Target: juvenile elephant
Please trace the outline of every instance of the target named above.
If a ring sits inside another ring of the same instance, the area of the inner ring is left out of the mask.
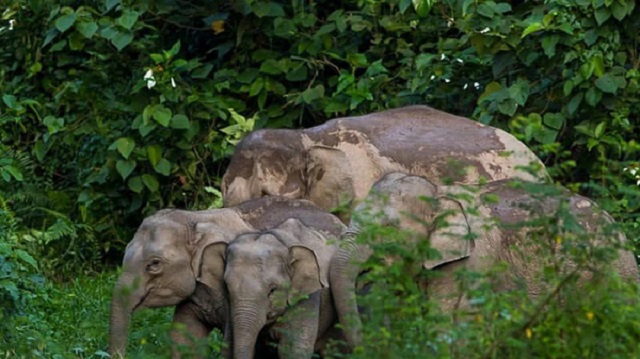
[[[467,306],[453,275],[454,270],[464,267],[477,272],[486,271],[499,262],[507,263],[508,269],[498,284],[497,290],[509,290],[517,282],[523,282],[530,297],[534,298],[548,290],[539,277],[544,265],[555,258],[561,263],[562,273],[577,272],[583,282],[591,275],[560,250],[562,238],[579,242],[589,248],[616,248],[618,257],[610,263],[590,263],[592,270],[596,264],[603,270],[615,270],[621,277],[638,282],[640,277],[633,253],[623,247],[626,240],[624,234],[606,229],[612,222],[611,217],[587,198],[560,190],[553,196],[537,196],[524,189],[527,184],[532,187],[541,185],[509,180],[495,182],[469,190],[468,186],[438,186],[421,177],[391,172],[375,184],[368,198],[356,208],[348,233],[352,233],[342,243],[331,263],[330,279],[337,312],[348,345],[352,348],[361,343],[360,332],[361,325],[356,306],[355,285],[361,264],[372,254],[371,249],[364,245],[356,243],[354,235],[360,230],[364,219],[409,230],[415,234],[412,240],[429,240],[431,247],[439,252],[440,258],[423,261],[423,269],[440,271],[443,275],[430,279],[426,285],[427,293],[438,300],[445,311]],[[545,238],[553,234],[552,222],[535,222],[543,217],[567,222],[557,228],[570,228],[572,231],[559,231],[556,238]],[[568,217],[554,216],[566,209]]]
[[[234,359],[253,359],[257,337],[263,332],[278,344],[279,358],[311,358],[316,343],[321,343],[336,318],[329,290],[328,272],[331,259],[336,249],[336,240],[339,235],[327,235],[312,229],[296,219],[290,219],[276,228],[260,232],[243,234],[228,244],[224,277],[229,293]]]
[[[243,233],[272,228],[291,218],[295,218],[311,228],[328,235],[338,235],[345,227],[336,217],[314,206],[310,202],[273,197],[265,197],[244,203],[236,207],[203,211],[163,210],[145,219],[126,249],[122,272],[116,283],[112,299],[109,338],[109,352],[113,355],[125,356],[128,329],[132,312],[140,308],[176,306],[173,322],[184,324],[190,335],[196,338],[206,337],[214,327],[223,330],[228,323],[228,300],[223,278],[224,270],[223,254],[220,249],[237,236]],[[178,344],[190,344],[189,340],[174,330],[171,337]],[[227,342],[231,339],[225,329]]]
[[[544,166],[531,150],[511,135],[501,130],[424,106],[413,106],[360,116],[333,119],[319,126],[303,130],[275,129],[258,130],[247,135],[238,145],[222,181],[222,189],[225,206],[232,206],[251,198],[272,195],[306,199],[326,210],[332,210],[340,205],[364,198],[373,184],[383,175],[393,171],[422,176],[437,184],[450,183],[475,184],[483,178],[489,181],[514,178],[537,181],[547,177]],[[535,175],[522,167],[534,168]]]

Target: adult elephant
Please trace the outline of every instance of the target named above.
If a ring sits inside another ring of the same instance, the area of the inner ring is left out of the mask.
[[[257,337],[262,333],[267,333],[278,345],[279,358],[312,358],[316,344],[323,343],[336,319],[329,288],[328,272],[331,259],[336,249],[338,235],[327,235],[314,230],[296,219],[289,219],[278,227],[270,230],[241,235],[228,245],[224,278],[229,292],[231,329],[233,333],[234,359],[253,359]]]
[[[222,181],[222,190],[225,206],[232,206],[252,198],[276,194],[291,198],[307,199],[326,210],[332,210],[340,205],[364,198],[373,184],[385,173],[398,172],[422,176],[437,184],[453,183],[470,184],[481,182],[481,178],[491,181],[514,178],[536,181],[547,177],[544,166],[531,150],[511,135],[501,130],[424,106],[413,106],[354,117],[338,118],[307,130],[267,129],[255,131],[247,135],[238,145]]]
[[[109,352],[115,356],[124,356],[132,312],[140,308],[176,306],[173,322],[184,324],[186,335],[172,330],[171,337],[176,344],[191,344],[189,337],[205,338],[213,328],[223,329],[228,343],[230,339],[228,332],[225,328],[228,323],[228,300],[223,279],[224,265],[222,249],[226,248],[226,244],[240,234],[275,227],[290,218],[295,218],[311,228],[328,235],[338,235],[345,227],[337,218],[306,201],[272,197],[265,197],[244,203],[236,207],[203,211],[163,210],[145,219],[126,248],[122,270],[114,289],[111,308],[109,339]],[[174,350],[174,358],[180,355]]]
[[[638,281],[640,277],[633,253],[623,248],[627,238],[622,233],[611,230],[612,218],[587,198],[556,188],[553,195],[534,195],[535,190],[547,185],[510,180],[498,181],[470,190],[469,186],[438,186],[421,177],[391,172],[375,184],[369,197],[356,208],[347,237],[332,260],[330,277],[337,313],[349,346],[353,348],[361,342],[360,331],[361,323],[357,310],[355,290],[361,264],[370,257],[372,250],[367,246],[356,242],[355,236],[365,222],[371,221],[408,230],[413,233],[413,240],[429,240],[431,247],[439,252],[440,258],[423,261],[425,270],[438,270],[444,274],[430,279],[426,284],[427,293],[438,300],[443,310],[450,311],[460,306],[467,306],[453,272],[462,267],[479,272],[486,271],[499,262],[507,263],[508,269],[495,289],[508,290],[518,282],[525,283],[529,297],[534,298],[548,290],[539,277],[548,261],[559,262],[562,273],[577,272],[583,281],[588,279],[593,270],[614,270],[625,278]],[[560,241],[577,243],[588,250],[586,263],[578,263],[561,249]],[[608,263],[587,257],[598,249],[617,251],[617,257]],[[543,220],[553,218],[552,222]]]

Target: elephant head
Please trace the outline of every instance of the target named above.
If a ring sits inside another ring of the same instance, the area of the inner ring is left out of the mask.
[[[109,352],[113,355],[125,355],[128,328],[131,318],[132,312],[140,308],[173,306],[188,298],[195,290],[197,281],[208,285],[214,292],[221,293],[223,267],[216,243],[225,243],[232,239],[239,233],[254,230],[245,224],[235,211],[228,209],[194,212],[176,210],[163,210],[152,216],[145,219],[126,248],[122,272],[117,281],[113,295],[111,308],[109,342]]]
[[[298,321],[292,327],[297,337],[303,339],[292,341],[293,352],[300,353],[296,348],[303,347],[312,351],[317,333],[319,304],[318,298],[300,300],[303,296],[317,297],[322,288],[328,287],[328,267],[334,248],[327,245],[323,235],[310,229],[296,219],[291,219],[274,229],[256,233],[243,234],[230,243],[227,250],[226,265],[224,277],[229,292],[230,310],[233,335],[234,358],[253,358],[255,344],[261,330],[266,326],[273,323],[287,311],[289,306],[299,300],[311,302],[311,310],[306,310],[301,315],[306,318]],[[282,347],[278,347],[282,357]]]
[[[352,170],[344,152],[335,147],[311,143],[313,142],[299,131],[283,129],[275,130],[271,129],[252,132],[239,143],[223,178],[221,187],[226,207],[234,206],[253,198],[272,195],[277,195],[292,199],[306,199],[323,209],[330,210],[338,206],[342,198],[349,200],[355,197]]]
[[[424,238],[429,238],[431,247],[439,253],[439,257],[426,259],[423,263],[424,269],[432,269],[468,257],[475,247],[474,240],[459,240],[469,234],[471,225],[463,210],[463,204],[453,196],[444,196],[438,193],[438,187],[424,178],[398,173],[390,173],[381,178],[372,188],[368,197],[355,208],[352,219],[345,237],[331,262],[330,271],[331,290],[334,298],[337,313],[348,345],[352,348],[360,344],[360,319],[358,313],[355,294],[356,281],[362,264],[369,258],[372,252],[368,246],[356,242],[356,236],[364,223],[375,223],[381,226],[392,226],[412,234],[410,240],[418,241]]]

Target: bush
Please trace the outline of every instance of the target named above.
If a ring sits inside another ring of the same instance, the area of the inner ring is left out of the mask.
[[[520,230],[525,226],[529,229],[526,238],[508,237],[503,239],[512,245],[511,260],[535,261],[521,263],[531,276],[540,281],[538,297],[530,297],[526,286],[517,281],[506,290],[497,290],[518,270],[504,261],[496,260],[486,271],[476,272],[462,266],[453,272],[460,296],[468,299],[470,307],[462,307],[450,313],[441,311],[438,299],[429,298],[428,281],[443,274],[440,270],[425,271],[421,264],[428,259],[437,258],[438,254],[428,243],[429,233],[436,226],[446,228],[448,214],[444,213],[431,223],[424,223],[424,232],[417,235],[365,221],[357,241],[373,247],[374,254],[364,268],[367,272],[360,280],[371,284],[369,292],[359,297],[358,303],[363,309],[363,343],[349,358],[597,358],[627,358],[639,355],[637,343],[640,338],[640,314],[637,310],[638,283],[626,282],[607,265],[616,256],[621,244],[616,241],[617,226],[606,226],[598,236],[599,244],[594,246],[595,235],[576,228],[576,219],[563,205],[554,213],[540,213],[521,223],[496,225],[506,231]],[[535,186],[534,197],[559,196],[556,188]],[[588,273],[589,280],[583,282],[576,273]],[[472,206],[468,215],[476,215]],[[465,195],[457,198],[465,203]],[[456,237],[450,240],[466,240]]]

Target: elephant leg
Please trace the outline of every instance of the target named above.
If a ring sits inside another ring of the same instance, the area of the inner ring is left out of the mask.
[[[172,358],[180,358],[181,354],[178,347],[181,346],[188,346],[195,349],[195,341],[199,339],[205,338],[210,334],[212,327],[202,322],[199,318],[191,302],[177,304],[173,318],[173,327],[170,334],[173,343]],[[177,328],[176,324],[182,328]]]
[[[278,354],[281,359],[292,358],[311,358],[313,353],[318,334],[321,294],[321,290],[312,294],[306,299],[299,301],[295,306],[288,309],[284,316],[282,325],[278,329],[280,333],[280,338],[278,348]]]

